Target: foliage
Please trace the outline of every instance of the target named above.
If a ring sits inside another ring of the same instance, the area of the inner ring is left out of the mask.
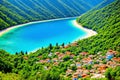
[[[110,80],[119,80],[120,78],[120,66],[118,66],[114,68],[108,68],[105,74],[106,77]]]
[[[116,1],[109,5],[104,8],[98,10],[94,10],[89,12],[85,14],[76,20],[84,26],[91,29],[96,30],[98,33],[98,35],[91,37],[90,38],[78,41],[78,45],[76,46],[71,46],[68,48],[62,48],[58,47],[58,44],[55,46],[50,45],[49,47],[40,49],[37,51],[29,54],[22,52],[14,54],[16,55],[11,55],[4,51],[5,50],[0,50],[0,79],[5,80],[51,80],[71,80],[71,78],[65,76],[65,72],[69,67],[72,63],[74,65],[74,63],[79,56],[77,55],[81,52],[86,51],[92,54],[94,54],[100,51],[104,52],[103,53],[110,48],[114,50],[116,50],[120,52],[120,36],[119,38],[120,32],[120,21],[120,14],[118,14],[120,10],[120,1],[118,0],[116,0]],[[31,0],[30,1],[26,6],[30,11],[30,15],[29,14],[26,14],[27,12],[26,8],[22,7],[22,6],[26,4],[23,4],[22,0],[17,2],[15,0],[15,5],[19,4],[19,6],[17,7],[10,5],[7,5],[12,2],[7,2],[6,0],[2,0],[2,1],[0,1],[1,4],[0,5],[1,6],[0,10],[2,10],[1,15],[4,16],[1,20],[1,17],[0,20],[3,24],[0,23],[0,24],[5,26],[1,27],[0,25],[1,30],[11,25],[15,25],[19,23],[19,24],[30,21],[37,20],[41,20],[40,15],[38,16],[35,15],[39,14],[35,11],[31,10],[31,8],[29,8],[29,4],[33,1]],[[56,51],[63,53],[64,55],[66,51],[69,51],[76,56],[71,59],[70,60],[70,56],[66,56],[62,58],[63,62],[59,62],[55,64],[54,65],[54,61],[43,63],[39,61],[43,60],[57,58],[57,55],[53,54],[50,58],[48,55],[51,51],[53,53],[58,52]],[[119,79],[120,74],[120,67],[115,67],[117,68],[111,69],[111,68],[107,70],[106,75],[107,78],[110,79]],[[22,12],[25,14],[19,13],[17,14],[16,11],[20,11],[18,8],[19,7],[21,7],[21,8],[26,10],[26,12]],[[15,10],[16,8],[15,14],[12,15],[12,11],[10,10],[14,8]],[[85,68],[90,69],[92,68],[92,64],[87,67],[85,65]],[[75,70],[77,69],[76,66],[72,66],[70,69]],[[95,80],[108,80],[105,78],[101,78],[103,79],[92,79]],[[86,78],[84,79],[80,79],[83,80],[90,80],[90,78]],[[20,16],[20,15],[24,15],[26,19],[25,20],[23,16]],[[31,15],[33,16],[34,14],[35,19],[30,16]],[[37,6],[38,4],[41,5],[43,4],[39,3],[35,5]],[[83,56],[79,58],[81,59],[86,56]],[[50,17],[46,19],[54,18],[50,16]],[[35,0],[36,3],[39,1]],[[4,20],[3,19],[3,18],[8,18]],[[11,12],[6,12],[8,10]],[[8,13],[10,15],[7,17]],[[62,46],[64,47],[65,45],[63,44]],[[7,4],[4,7],[3,5]],[[11,9],[8,8],[11,6]],[[119,54],[116,56],[119,57]],[[1,3],[3,1],[5,3]],[[51,5],[47,3],[49,6]],[[33,9],[37,10],[34,8],[33,8]],[[6,15],[3,14],[7,13],[6,14]],[[12,23],[10,22],[11,20],[12,22]],[[51,15],[54,16],[56,15]],[[12,18],[15,17],[17,18]],[[24,0],[26,1],[28,0]],[[88,1],[90,0],[86,0]]]
[[[81,48],[80,47],[80,51],[86,51],[90,53],[94,53],[99,51],[103,51],[104,52],[110,48],[111,49],[115,50],[120,51],[120,36],[119,38],[120,34],[120,13],[119,15],[120,7],[120,1],[118,0],[117,0],[111,4],[110,5],[103,8],[99,10],[94,10],[84,14],[84,15],[78,18],[77,21],[78,22],[84,26],[84,27],[95,30],[98,34],[95,36],[91,37],[87,39],[81,40],[78,42]]]
[[[25,23],[33,21],[44,20],[59,18],[70,17],[78,16],[84,13],[92,8],[98,4],[102,2],[108,2],[110,1],[97,0],[93,0],[91,3],[91,0],[76,0],[78,1],[74,0],[69,1],[71,2],[64,0],[57,0],[53,1],[47,0],[48,1],[44,0],[34,0],[36,1],[30,0],[22,0],[18,1],[14,0],[0,0],[0,30],[2,30],[8,28],[8,27],[16,25]],[[102,6],[104,6],[108,4],[108,3],[104,5]]]
[[[21,77],[17,74],[13,73],[9,73],[3,74],[5,73],[0,72],[0,80],[25,80],[21,78],[23,77]]]

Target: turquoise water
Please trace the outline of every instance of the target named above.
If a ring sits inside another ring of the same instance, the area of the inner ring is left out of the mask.
[[[14,29],[11,30],[0,37],[0,48],[6,50],[6,51],[12,53],[10,54],[15,54],[17,52],[24,51],[24,52],[28,51],[28,52],[36,50],[42,47],[46,47],[49,46],[50,43],[54,45],[56,45],[57,42],[59,45],[63,43],[68,44],[70,42],[72,42],[76,40],[81,37],[85,36],[87,33],[82,30],[78,29],[80,28],[74,27],[76,26],[72,23],[75,18],[71,18],[69,19],[65,19],[50,21],[44,22],[40,22],[27,25],[25,25],[25,26]]]

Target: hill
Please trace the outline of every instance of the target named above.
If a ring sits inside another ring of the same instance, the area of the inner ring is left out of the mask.
[[[117,0],[105,7],[98,10],[92,10],[79,17],[77,20],[77,22],[88,28],[92,29],[98,32],[98,35],[70,44],[66,46],[64,44],[62,45],[55,44],[57,45],[55,46],[50,45],[49,47],[40,49],[38,51],[31,53],[28,56],[27,51],[25,54],[24,52],[16,53],[16,55],[11,55],[6,52],[2,50],[0,50],[0,74],[0,79],[5,80],[7,79],[30,80],[71,80],[72,76],[74,80],[78,79],[83,80],[94,80],[119,80],[120,78],[120,64],[120,36],[120,7],[120,0]],[[108,50],[111,49],[113,50]]]
[[[100,10],[90,11],[77,19],[77,22],[81,24],[85,27],[91,29],[92,29],[98,32],[98,35],[87,39],[85,40],[79,41],[79,45],[83,48],[80,50],[83,50],[88,51],[92,53],[92,52],[103,51],[108,50],[109,48],[120,51],[120,37],[119,39],[120,33],[120,13],[119,15],[120,11],[120,1],[118,0],[116,0],[116,1],[108,6],[101,9]]]
[[[78,16],[82,14],[91,9],[100,3],[107,2],[112,2],[113,0],[112,1],[106,0],[102,1],[104,0],[92,0],[94,1],[88,0],[33,0],[35,1],[31,0],[0,0],[0,30],[2,30],[8,27],[16,25],[25,23],[33,21],[44,20],[59,18],[72,17]],[[108,4],[108,3],[104,5],[102,6],[104,6]]]

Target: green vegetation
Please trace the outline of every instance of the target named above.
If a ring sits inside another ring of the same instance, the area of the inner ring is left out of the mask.
[[[76,77],[74,73],[76,72],[76,70],[80,69],[86,74],[82,75],[76,76],[80,79],[78,80],[90,80],[91,78],[94,74],[95,73],[107,76],[104,78],[98,78],[94,79],[94,78],[91,80],[119,80],[120,78],[120,66],[119,68],[120,61],[119,63],[120,57],[120,21],[120,13],[119,15],[120,7],[120,1],[116,0],[116,1],[109,5],[105,7],[98,10],[92,10],[77,19],[77,21],[81,24],[86,27],[94,30],[98,32],[98,35],[91,37],[87,39],[81,40],[76,43],[72,44],[70,44],[66,46],[63,44],[61,46],[57,44],[54,46],[50,45],[49,47],[40,49],[35,52],[28,54],[25,52],[16,53],[15,55],[11,55],[4,51],[5,50],[0,50],[0,79],[5,80],[71,80],[72,76]],[[114,54],[114,57],[109,60],[106,59],[108,53],[110,53],[111,51],[113,56]],[[17,24],[14,21],[13,24]],[[108,52],[109,49],[113,49],[109,51]],[[103,71],[106,70],[106,72]],[[85,53],[80,53],[83,52]]]
[[[2,30],[11,26],[12,26],[25,23],[33,21],[44,20],[59,18],[71,17],[78,16],[84,13],[92,8],[98,4],[102,2],[111,2],[111,1],[96,0],[90,1],[92,0],[71,0],[69,3],[69,0],[68,1],[64,0],[60,1],[62,0],[49,1],[51,0],[34,0],[36,1],[30,0],[0,0],[0,30]],[[105,4],[107,5],[109,3]],[[104,4],[103,6],[105,6]]]
[[[7,74],[0,72],[0,80],[22,80],[22,79],[18,74],[12,73],[5,73]]]
[[[78,22],[87,28],[92,29],[98,32],[98,35],[84,40],[82,40],[78,42],[81,47],[80,49],[82,49],[79,51],[86,51],[92,53],[100,51],[105,51],[109,49],[110,48],[114,50],[116,50],[120,51],[120,36],[119,38],[120,34],[120,13],[119,15],[120,7],[120,1],[118,0],[117,0],[108,6],[99,10],[92,11],[88,11],[90,12],[84,14],[84,15],[77,19],[77,23]]]
[[[113,68],[108,68],[105,74],[108,79],[111,80],[120,80],[120,66]]]

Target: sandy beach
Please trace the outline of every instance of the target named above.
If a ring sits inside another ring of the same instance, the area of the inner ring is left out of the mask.
[[[70,17],[64,18],[52,19],[48,20],[36,21],[26,23],[14,26],[12,26],[6,29],[0,31],[0,36],[1,36],[5,33],[10,31],[11,30],[16,28],[26,26],[24,25],[29,25],[35,23],[46,22],[59,20],[66,19],[75,18],[79,17],[77,16],[75,17]]]
[[[98,33],[90,29],[88,29],[84,27],[78,23],[77,22],[75,19],[72,23],[76,26],[74,27],[77,27],[85,31],[86,33],[87,31],[87,35],[83,37],[78,39],[78,40],[87,38],[93,36],[97,34]]]
[[[86,38],[90,37],[97,34],[98,33],[90,29],[84,28],[83,26],[76,22],[76,19],[73,20],[71,20],[70,24],[74,27],[82,30],[86,32],[85,36],[81,37],[81,36],[72,41],[73,42]],[[35,23],[46,22],[59,20],[63,20],[73,18],[77,18],[75,17],[69,17],[67,18],[52,19],[50,20],[36,21],[23,24],[10,27],[4,30],[0,31],[0,36],[1,36],[10,31],[11,30],[17,29],[17,28],[26,26],[27,25],[34,24]],[[36,49],[32,51],[27,51],[30,52],[34,52],[39,49],[39,47],[37,48]]]
[[[0,32],[0,36],[4,35],[3,34],[8,32],[13,29],[20,27],[22,27],[22,25],[18,25],[20,26],[16,26],[10,27],[1,31]]]
[[[23,24],[10,27],[1,31],[0,32],[0,36],[1,36],[5,33],[9,32],[9,31],[17,28],[22,27],[26,25],[30,24],[32,23],[25,23],[27,24]]]
[[[8,28],[1,31],[0,30],[0,35],[1,37],[4,33],[8,32],[13,29],[21,27],[35,23],[46,22],[60,20],[64,19],[77,18],[75,17],[69,17],[67,18],[52,19],[50,20],[36,21],[27,23],[14,26]],[[71,23],[75,25],[75,27],[77,27],[85,31],[86,33],[87,31],[87,35],[81,38],[78,39],[80,39],[87,38],[97,34],[98,33],[90,29],[85,28],[81,25],[76,22],[76,20],[75,20]]]

